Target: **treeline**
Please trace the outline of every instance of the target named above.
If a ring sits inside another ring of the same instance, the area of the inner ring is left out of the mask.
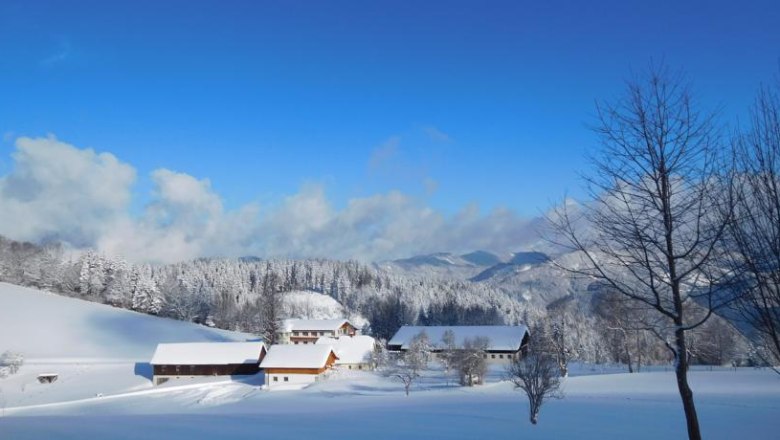
[[[526,323],[531,328],[557,335],[561,354],[568,360],[600,364],[621,362],[633,372],[645,365],[668,363],[671,357],[663,342],[649,331],[632,327],[632,311],[620,297],[594,289],[565,296],[541,309],[535,308],[496,288],[480,283],[399,276],[356,261],[308,260],[203,259],[168,265],[135,264],[94,252],[75,254],[67,252],[58,244],[38,245],[10,240],[0,236],[0,281],[37,288],[73,297],[145,313],[260,335],[271,341],[280,320],[289,317],[282,304],[286,291],[310,291],[329,295],[340,303],[348,316],[362,316],[371,324],[364,331],[388,341],[401,325],[489,325]],[[717,317],[692,335],[690,356],[695,363],[719,365],[754,362],[750,346],[731,324]]]
[[[388,273],[355,261],[309,260],[205,259],[167,265],[131,264],[121,259],[94,252],[76,254],[67,252],[57,244],[41,245],[19,242],[0,237],[0,281],[33,287],[112,306],[233,330],[268,334],[274,322],[286,317],[278,305],[285,292],[310,291],[329,295],[343,305],[348,314],[364,316],[373,325],[365,330],[385,338],[404,324],[430,323],[473,324],[514,323],[520,322],[525,306],[494,288],[463,281],[445,281],[438,279],[413,279]]]

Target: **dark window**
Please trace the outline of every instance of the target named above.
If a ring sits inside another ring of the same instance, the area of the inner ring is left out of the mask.
[[[276,376],[274,376],[273,379],[274,382],[278,382],[278,377]]]
[[[503,354],[498,356],[500,357],[498,358],[503,359],[504,358]]]
[[[284,377],[284,381],[286,382],[290,381],[288,379],[288,377]]]
[[[491,358],[494,359],[495,359],[496,355],[495,357],[495,354],[491,354]]]

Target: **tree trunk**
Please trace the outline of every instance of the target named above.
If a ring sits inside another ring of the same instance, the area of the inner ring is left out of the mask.
[[[675,333],[676,349],[676,360],[677,362],[675,370],[678,388],[685,412],[689,440],[701,440],[701,436],[699,424],[692,391],[689,386],[687,374],[688,372],[688,361],[685,333],[683,329],[678,328]]]

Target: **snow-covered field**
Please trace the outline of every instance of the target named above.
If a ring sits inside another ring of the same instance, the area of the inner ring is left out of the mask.
[[[0,381],[0,439],[87,438],[151,438],[172,439],[260,437],[286,439],[330,438],[413,439],[536,438],[540,439],[685,438],[685,424],[672,372],[661,371],[636,374],[603,374],[584,368],[565,381],[565,399],[549,401],[541,411],[539,426],[529,425],[525,397],[501,379],[501,370],[494,370],[487,385],[469,389],[456,386],[439,371],[429,372],[406,398],[400,383],[368,372],[340,372],[304,390],[271,392],[260,389],[261,378],[251,377],[238,382],[219,378],[208,381],[173,382],[154,388],[143,369],[157,342],[193,340],[243,340],[246,336],[141,315],[0,283],[0,351],[9,348],[25,352],[28,358],[18,373]],[[705,439],[776,439],[780,429],[780,377],[768,370],[745,369],[692,371],[691,378]],[[38,384],[34,375],[45,370],[60,373],[60,380],[50,385]],[[57,343],[49,342],[45,335],[50,333]]]

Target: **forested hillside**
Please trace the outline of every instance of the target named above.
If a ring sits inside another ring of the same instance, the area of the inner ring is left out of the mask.
[[[670,359],[662,341],[645,331],[634,329],[616,317],[621,313],[621,301],[588,284],[588,280],[572,278],[550,262],[538,258],[531,262],[523,260],[518,264],[498,263],[493,273],[476,281],[445,276],[422,269],[393,270],[385,265],[369,265],[354,261],[323,260],[202,259],[167,265],[132,264],[122,259],[93,252],[79,253],[66,252],[58,245],[38,245],[13,241],[0,237],[0,281],[33,287],[126,309],[227,329],[254,333],[269,338],[281,319],[292,317],[321,317],[322,308],[314,315],[316,308],[302,292],[316,292],[333,298],[341,307],[337,312],[367,323],[363,331],[387,340],[403,324],[443,325],[510,324],[527,323],[533,328],[546,328],[559,336],[561,351],[568,359],[602,363],[615,362],[644,364],[666,362]],[[716,319],[713,324],[702,328],[694,356],[704,363],[723,363],[746,356],[747,346],[729,324]]]

